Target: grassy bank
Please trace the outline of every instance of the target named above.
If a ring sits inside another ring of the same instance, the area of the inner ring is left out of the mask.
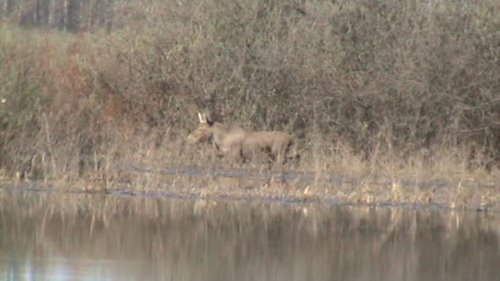
[[[4,17],[0,23],[0,165],[5,176],[65,183],[84,182],[91,188],[108,188],[124,182],[133,188],[171,188],[181,181],[178,177],[135,174],[120,168],[125,164],[137,163],[153,167],[168,167],[194,165],[225,166],[206,148],[188,147],[184,138],[197,124],[196,111],[210,111],[225,123],[236,123],[250,129],[287,131],[295,134],[302,157],[296,170],[321,176],[334,175],[364,178],[414,179],[418,181],[444,179],[457,183],[465,181],[497,183],[500,144],[500,5],[494,0],[483,0],[465,5],[442,0],[427,4],[410,1],[336,1],[311,1],[292,4],[288,1],[203,1],[180,3],[173,1],[151,1],[147,3],[116,1],[106,21],[74,32],[63,32],[44,26],[26,28],[18,26],[14,17]],[[317,183],[304,185],[297,183],[292,190],[304,192],[308,185],[321,190],[336,190],[334,186],[323,186]],[[185,184],[203,186],[209,179]]]

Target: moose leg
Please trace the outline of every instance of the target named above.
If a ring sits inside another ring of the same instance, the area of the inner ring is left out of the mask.
[[[285,181],[284,176],[283,157],[284,157],[283,153],[271,153],[269,158],[271,161],[269,162],[270,166],[269,167],[270,178],[270,182],[275,182],[275,179],[278,178],[278,183],[284,183]]]
[[[242,150],[237,146],[233,146],[227,151],[227,155],[229,159],[229,167],[231,171],[231,173],[234,173],[234,172],[235,167],[238,171],[241,170],[244,160],[244,158],[242,154]],[[237,181],[237,189],[241,188],[242,184],[241,182],[243,178],[239,175],[236,175]],[[239,172],[235,173],[239,174]]]

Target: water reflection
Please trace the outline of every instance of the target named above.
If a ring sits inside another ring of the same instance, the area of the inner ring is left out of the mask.
[[[55,195],[35,193],[14,193],[0,192],[0,279],[7,280],[497,280],[500,275],[500,215],[493,213],[467,213],[426,210],[385,209],[307,205],[280,205],[239,202],[223,202],[126,198],[80,195]]]

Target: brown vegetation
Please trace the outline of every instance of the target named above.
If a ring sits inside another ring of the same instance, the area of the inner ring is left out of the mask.
[[[199,110],[217,112],[222,120],[230,120],[255,130],[292,132],[301,150],[300,171],[358,177],[408,178],[417,180],[442,178],[456,182],[475,180],[497,183],[500,152],[500,36],[500,6],[497,0],[484,0],[465,4],[452,1],[306,1],[294,3],[287,1],[200,1],[180,3],[176,1],[105,1],[108,13],[89,25],[92,10],[86,6],[66,14],[81,13],[80,19],[88,19],[68,28],[72,33],[50,30],[51,25],[42,21],[40,28],[17,21],[20,13],[36,13],[27,1],[18,1],[14,10],[5,10],[0,19],[0,101],[0,142],[0,168],[9,175],[19,174],[30,179],[94,179],[107,184],[124,177],[133,182],[133,176],[119,168],[124,163],[146,163],[152,166],[181,166],[205,163],[205,159],[185,146],[185,137],[195,121],[184,113]],[[149,178],[144,183],[155,183]]]

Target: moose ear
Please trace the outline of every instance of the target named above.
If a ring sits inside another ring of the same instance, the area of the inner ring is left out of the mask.
[[[213,125],[215,122],[213,118],[211,113],[206,113],[205,116],[206,123],[210,124],[208,125]]]
[[[202,113],[198,112],[199,123],[200,122],[202,124],[207,123],[207,121],[205,117],[204,117]]]

